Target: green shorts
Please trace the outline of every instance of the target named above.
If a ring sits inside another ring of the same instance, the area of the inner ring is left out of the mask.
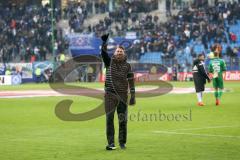
[[[222,88],[224,88],[223,79],[224,78],[214,78],[212,79],[213,83],[213,87],[216,88],[224,89]]]

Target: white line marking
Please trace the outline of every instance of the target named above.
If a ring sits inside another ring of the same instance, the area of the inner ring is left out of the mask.
[[[173,132],[169,131],[154,131],[154,133],[166,134],[171,135],[188,135],[193,136],[208,137],[214,137],[229,138],[239,138],[240,140],[240,136],[225,135],[221,135],[209,134],[202,134],[188,133]]]
[[[234,125],[230,126],[213,126],[198,128],[187,128],[183,129],[169,130],[167,131],[186,131],[199,130],[210,129],[225,128],[235,128],[240,127],[240,125]]]

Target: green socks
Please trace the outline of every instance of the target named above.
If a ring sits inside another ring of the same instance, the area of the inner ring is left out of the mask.
[[[220,99],[221,98],[223,93],[221,89],[220,91],[216,91],[215,90],[214,95],[216,99]]]
[[[218,98],[220,99],[222,95],[222,91],[221,89],[218,93]]]
[[[215,91],[214,94],[214,95],[217,100],[218,96],[218,91]]]

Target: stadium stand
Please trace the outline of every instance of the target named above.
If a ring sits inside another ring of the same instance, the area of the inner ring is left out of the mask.
[[[221,43],[224,59],[229,62],[228,66],[231,66],[230,62],[232,58],[239,58],[240,32],[240,12],[239,14],[240,5],[238,1],[230,2],[218,2],[214,5],[209,5],[204,1],[200,1],[203,3],[195,2],[186,8],[185,5],[175,4],[169,4],[177,9],[177,15],[171,11],[171,15],[168,15],[166,23],[161,20],[164,15],[152,15],[157,11],[157,0],[143,1],[131,0],[133,1],[121,1],[114,9],[114,11],[110,11],[105,1],[98,1],[94,4],[90,1],[81,1],[81,3],[71,3],[64,9],[62,15],[59,8],[54,8],[54,16],[58,25],[62,20],[67,19],[71,30],[78,33],[94,33],[97,37],[103,33],[110,32],[112,37],[124,37],[127,31],[136,32],[137,40],[128,51],[130,60],[138,61],[151,60],[171,66],[176,63],[180,65],[180,70],[190,70],[192,61],[199,53],[203,53],[207,55],[210,51],[211,46],[215,43]],[[50,13],[50,5],[43,7],[26,6],[18,7],[0,7],[1,18],[0,23],[0,41],[0,62],[15,62],[20,60],[25,62],[50,59],[52,55],[51,41],[52,35]],[[67,53],[69,44],[64,38],[62,34],[62,25],[54,31],[56,40],[55,47],[56,55],[62,52]],[[93,19],[96,14],[102,14],[105,16],[95,25],[85,25],[90,18]],[[170,12],[167,5],[165,12]]]

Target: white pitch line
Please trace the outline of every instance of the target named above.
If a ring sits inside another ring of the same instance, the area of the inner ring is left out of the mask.
[[[171,135],[188,135],[193,136],[208,137],[214,137],[229,138],[239,138],[240,140],[240,136],[225,135],[221,135],[207,134],[202,134],[188,133],[173,132],[165,131],[154,131],[154,133],[157,133]]]
[[[230,126],[213,126],[198,128],[187,128],[183,129],[169,130],[167,131],[186,131],[199,130],[210,129],[225,128],[235,128],[240,127],[240,125],[234,125]]]

